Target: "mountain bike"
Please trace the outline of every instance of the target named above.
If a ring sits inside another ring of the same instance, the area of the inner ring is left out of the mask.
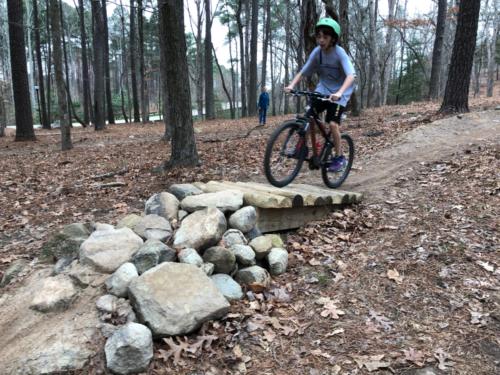
[[[346,157],[346,162],[340,170],[333,172],[328,170],[333,157],[332,153],[335,149],[333,141],[330,137],[330,129],[328,124],[323,123],[316,113],[309,118],[298,116],[294,119],[284,122],[271,136],[267,144],[264,159],[264,169],[267,180],[276,187],[283,187],[291,183],[298,174],[304,161],[308,161],[310,170],[321,169],[322,181],[330,188],[338,188],[347,178],[351,169],[354,157],[354,142],[348,134],[341,134],[341,153]],[[327,96],[313,92],[291,90],[290,94],[297,96],[304,96],[321,100],[329,100]],[[308,138],[317,140],[308,145]],[[312,132],[316,132],[313,136],[307,137]],[[310,147],[312,152],[308,153]],[[318,142],[318,132],[320,136]]]

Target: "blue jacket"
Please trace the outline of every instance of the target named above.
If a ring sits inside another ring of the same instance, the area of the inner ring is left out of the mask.
[[[259,97],[258,106],[260,108],[266,109],[268,108],[270,99],[269,98],[269,94],[266,92],[262,92]]]

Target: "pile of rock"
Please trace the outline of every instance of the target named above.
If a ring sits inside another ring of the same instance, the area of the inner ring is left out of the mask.
[[[31,304],[31,308],[41,312],[66,310],[78,296],[80,288],[103,286],[107,292],[95,301],[101,321],[99,326],[103,335],[108,338],[105,347],[107,367],[115,373],[133,373],[145,370],[153,356],[153,338],[187,334],[196,330],[206,321],[223,317],[230,309],[230,301],[244,298],[242,287],[259,292],[270,285],[272,275],[279,275],[286,271],[289,256],[279,235],[262,235],[256,227],[257,217],[255,207],[244,206],[241,192],[231,191],[204,193],[191,184],[172,185],[170,191],[156,194],[147,200],[143,216],[130,215],[119,221],[116,227],[108,224],[94,224],[91,229],[82,224],[71,224],[46,245],[42,252],[44,258],[56,261],[52,277],[46,279]]]

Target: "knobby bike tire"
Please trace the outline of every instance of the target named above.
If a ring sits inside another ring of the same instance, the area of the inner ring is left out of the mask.
[[[267,144],[264,159],[264,169],[267,180],[274,186],[279,187],[283,187],[292,182],[299,172],[307,155],[307,147],[305,134],[301,134],[304,125],[294,121],[286,122],[273,132]],[[281,178],[277,176],[277,172],[273,172],[273,167],[276,167],[276,164],[282,161],[288,163],[292,167],[290,172]],[[289,156],[285,155],[288,145],[288,152],[291,146],[295,147],[294,141],[301,141],[302,146],[297,149],[297,153],[293,156]],[[282,141],[280,140],[285,135],[285,143],[280,145],[275,143]],[[277,152],[279,160],[274,160],[273,157]]]
[[[341,144],[345,141],[348,149],[347,164],[341,175],[335,177],[332,173],[328,171],[328,166],[327,160],[329,160],[331,156],[331,152],[335,149],[330,150],[330,151],[324,158],[321,169],[323,182],[330,188],[337,188],[341,186],[348,176],[350,172],[353,163],[354,157],[355,152],[354,143],[351,137],[347,134],[341,134]]]

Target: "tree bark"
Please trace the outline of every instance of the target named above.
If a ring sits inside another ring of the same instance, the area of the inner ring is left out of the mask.
[[[271,28],[271,9],[270,0],[265,0],[265,17],[264,36],[262,53],[261,80],[261,85],[262,87],[266,86],[267,72],[267,53]]]
[[[125,85],[127,89],[127,93],[129,93],[128,77],[127,62],[127,55],[125,33],[125,21],[123,5],[122,1],[120,0],[120,11],[121,33],[121,40],[122,58],[121,62],[122,66],[122,71],[120,77],[120,94],[121,100],[122,114],[126,123],[128,123],[129,119],[127,115],[129,108],[125,106],[124,90],[123,85],[123,81],[125,78]],[[127,100],[127,105],[130,105],[129,100]]]
[[[134,0],[130,0],[130,55],[131,77],[132,92],[133,110],[134,122],[140,122],[139,103],[138,99],[137,84],[137,69],[135,61],[137,52],[136,49],[136,17],[135,2]]]
[[[493,33],[488,47],[488,62],[487,85],[487,97],[492,97],[493,95],[494,83],[496,62],[496,58],[497,52],[496,48],[499,28],[500,18],[498,9],[498,5],[497,1],[494,1],[493,4],[494,13],[493,20],[494,25],[493,29]]]
[[[22,0],[7,0],[9,28],[9,39],[11,62],[12,80],[14,99],[16,130],[15,141],[21,141],[36,140],[33,125],[32,113],[28,83],[27,65],[24,34],[23,9]]]
[[[88,125],[90,121],[90,109],[91,97],[90,90],[89,69],[88,65],[87,44],[87,36],[85,27],[84,14],[84,0],[79,0],[78,3],[79,4],[78,9],[81,40],[81,54],[82,64],[83,100],[83,114],[84,118],[83,121]]]
[[[480,7],[481,0],[461,0],[460,5],[457,22],[457,27],[446,88],[444,97],[440,112],[448,113],[469,111],[468,102],[469,87],[476,41],[477,32]]]
[[[210,120],[215,118],[214,97],[213,65],[212,46],[211,34],[212,20],[211,11],[210,0],[205,0],[205,49],[204,47],[205,55],[205,101],[206,119]]]
[[[114,124],[115,122],[113,107],[112,93],[111,86],[110,74],[109,53],[109,32],[107,18],[106,0],[102,0],[103,15],[104,23],[105,37],[104,35],[105,41],[104,61],[105,83],[106,107],[107,118],[109,124]]]
[[[241,99],[242,117],[248,117],[247,107],[246,86],[246,75],[245,52],[245,48],[243,26],[242,17],[241,13],[242,9],[242,1],[238,1],[238,6],[236,10],[236,20],[238,28],[239,39],[240,45],[240,78],[241,82],[240,85],[241,95]]]
[[[378,107],[381,105],[382,94],[381,89],[381,82],[379,62],[378,43],[376,24],[378,13],[378,0],[369,0],[370,14],[370,80],[371,82],[370,93],[368,97],[368,105],[373,104],[373,106]]]
[[[105,128],[105,115],[104,111],[105,97],[105,68],[104,64],[105,52],[105,42],[106,44],[104,25],[104,12],[103,12],[101,0],[92,0],[93,34],[93,48],[94,62],[93,66],[94,74],[94,113],[95,131],[102,130]]]
[[[257,114],[257,52],[258,30],[258,0],[252,0],[252,7],[251,32],[250,55],[249,78],[249,86],[250,90],[248,94],[249,110],[249,115],[253,116]]]
[[[203,99],[204,95],[203,90],[204,87],[203,82],[204,75],[203,72],[204,68],[203,61],[203,54],[202,31],[203,15],[202,0],[195,0],[196,6],[197,27],[196,42],[197,51],[196,52],[196,96],[198,116],[201,119],[203,119]]]
[[[51,129],[50,122],[48,121],[46,101],[45,92],[45,87],[43,73],[43,69],[41,52],[40,29],[39,14],[37,2],[36,0],[32,0],[33,8],[34,30],[35,44],[35,48],[37,68],[38,74],[38,90],[40,118],[41,123],[43,129]]]
[[[71,136],[70,119],[68,108],[68,103],[67,92],[65,86],[63,70],[63,59],[61,45],[61,32],[60,15],[62,10],[59,7],[60,4],[58,0],[50,0],[50,19],[52,35],[53,53],[55,76],[57,91],[60,124],[61,138],[61,149],[64,151],[72,148]]]
[[[444,35],[446,24],[447,0],[438,0],[438,12],[436,26],[436,31],[432,59],[431,75],[430,79],[429,96],[430,99],[437,99],[439,95],[440,87],[440,78],[442,59],[443,51]]]
[[[285,0],[285,13],[286,11],[285,20],[285,30],[288,30],[285,34],[285,75],[284,80],[287,85],[290,80],[290,74],[289,70],[290,58],[290,49],[292,34],[293,33],[289,32],[291,23],[291,19],[290,12],[291,14],[290,0]],[[284,102],[284,114],[288,114],[290,112],[290,108],[289,95],[285,95]]]
[[[165,168],[177,166],[193,166],[198,164],[198,156],[196,148],[192,118],[190,96],[189,78],[187,59],[187,51],[184,27],[184,8],[182,0],[158,0],[160,31],[160,45],[163,45],[162,50],[164,62],[163,66],[165,79],[168,108],[164,121],[172,127],[172,147],[170,160],[165,164]]]
[[[141,105],[142,121],[144,124],[149,122],[149,111],[148,94],[147,83],[145,73],[144,45],[143,8],[143,4],[142,0],[138,0],[138,23],[139,45],[139,55],[140,93]]]

